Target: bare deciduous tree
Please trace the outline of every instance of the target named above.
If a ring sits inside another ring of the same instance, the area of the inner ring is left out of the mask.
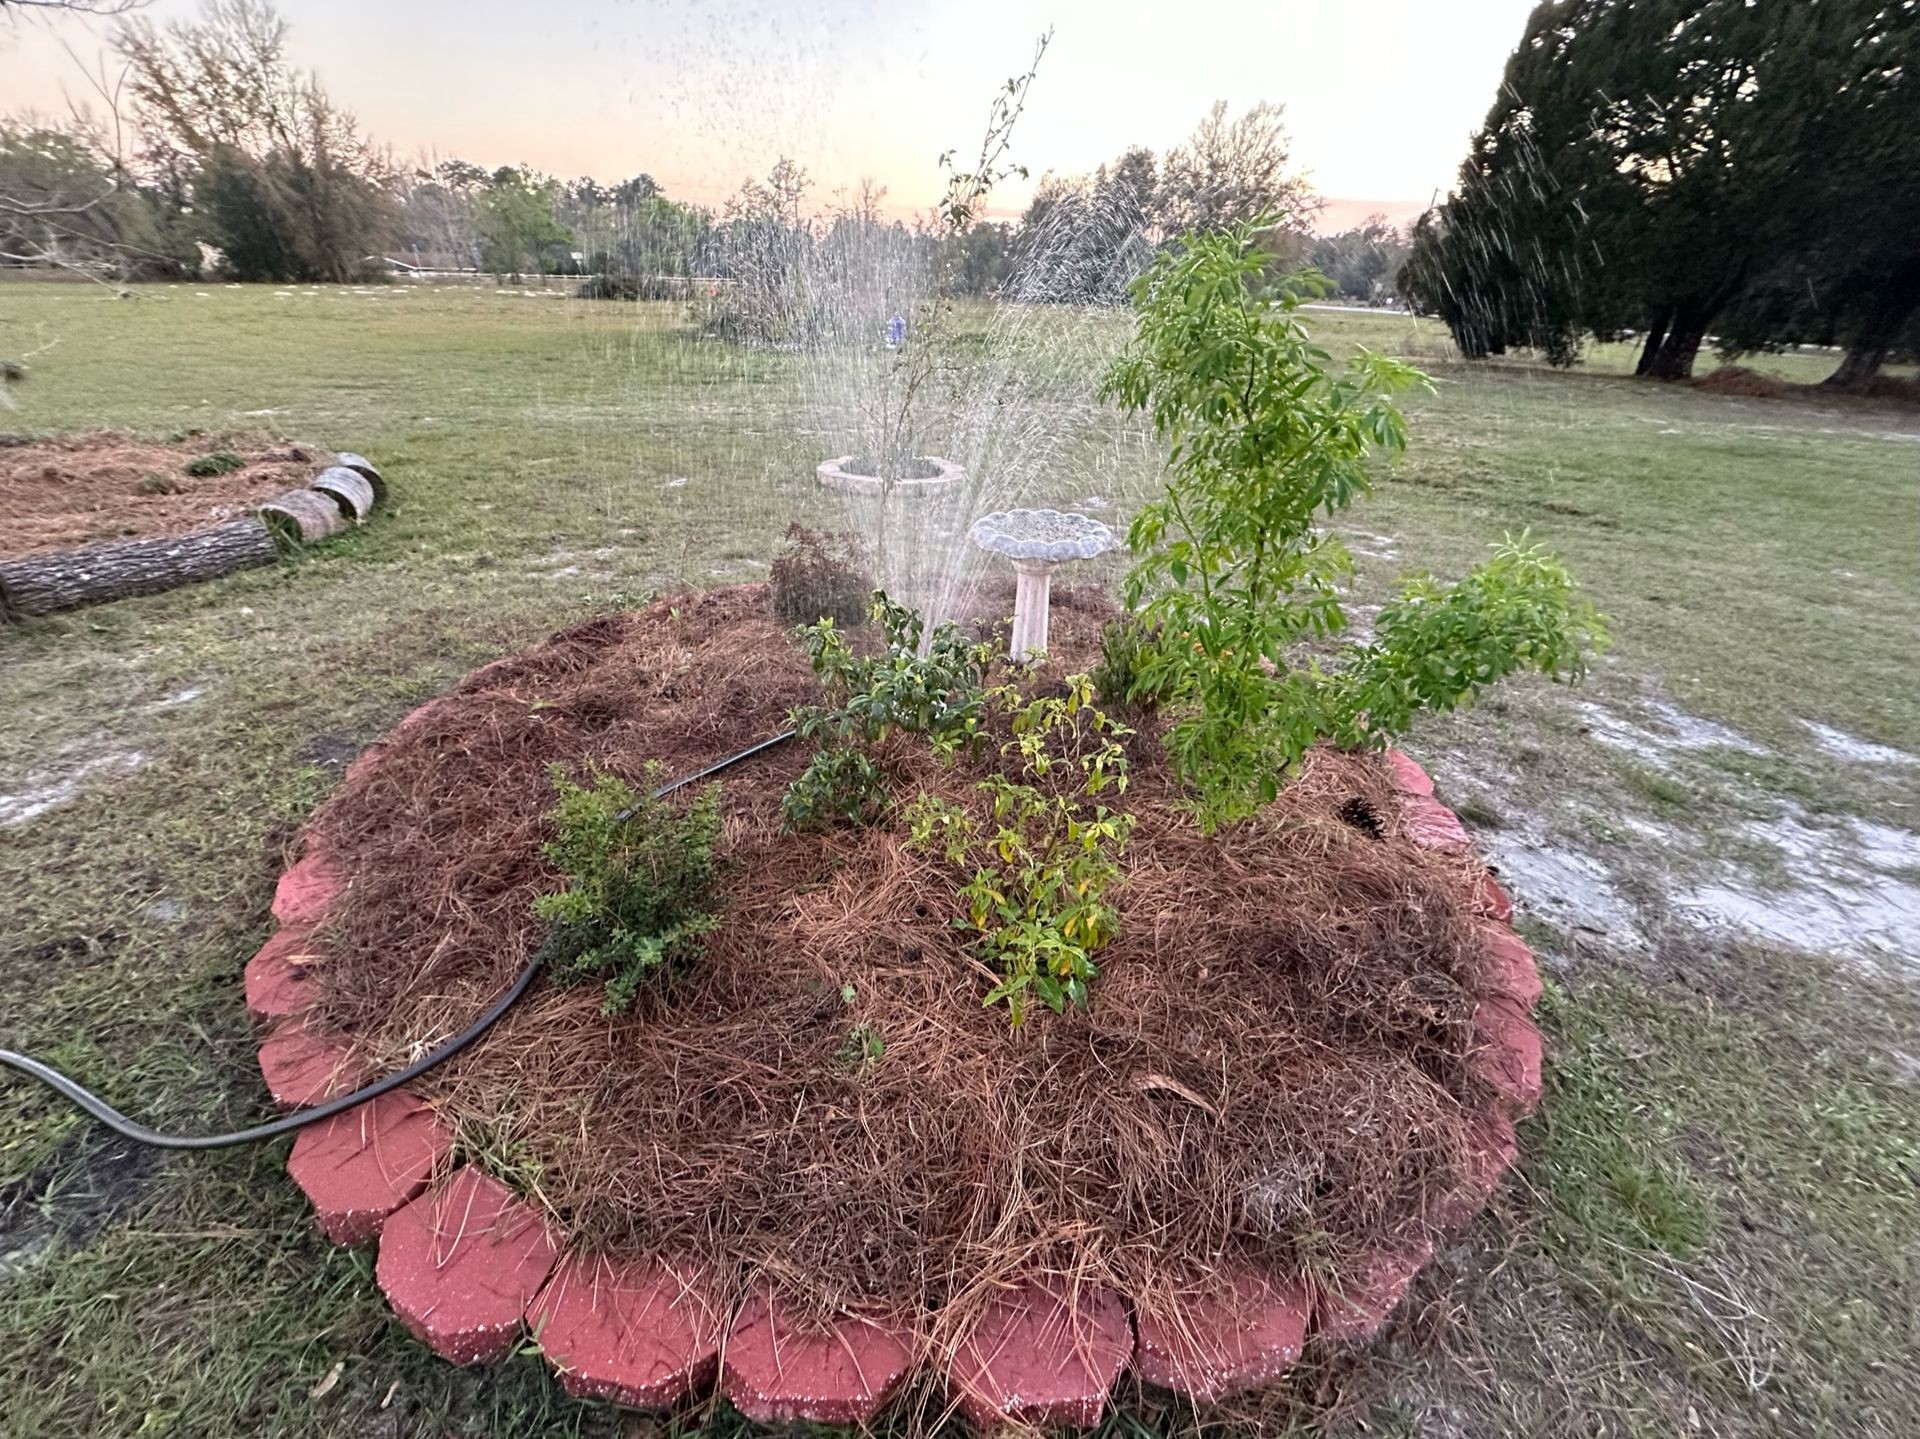
[[[1166,234],[1223,229],[1264,216],[1284,214],[1286,227],[1304,231],[1321,204],[1303,177],[1289,172],[1290,140],[1283,122],[1283,107],[1262,101],[1235,119],[1229,117],[1226,101],[1216,102],[1187,140],[1166,154],[1156,188],[1159,224]]]
[[[265,0],[210,0],[201,19],[158,29],[139,19],[122,25],[115,42],[130,66],[129,86],[155,165],[174,158],[194,171],[195,206],[214,219],[233,271],[244,278],[344,281],[354,278],[394,228],[388,161],[360,132],[351,114],[335,106],[315,78],[295,70],[285,55],[286,25]]]

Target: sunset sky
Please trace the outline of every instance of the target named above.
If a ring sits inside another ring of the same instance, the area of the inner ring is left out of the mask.
[[[1375,210],[1405,222],[1448,185],[1472,130],[1485,113],[1534,0],[1258,0],[1149,5],[1126,0],[819,0],[781,4],[728,0],[610,0],[546,7],[496,0],[281,0],[294,60],[311,68],[374,136],[403,156],[457,157],[611,180],[646,170],[673,196],[713,205],[786,152],[813,174],[819,204],[865,175],[889,187],[888,206],[904,213],[926,206],[940,193],[939,152],[977,145],[993,89],[1024,66],[1040,30],[1055,32],[1013,147],[1034,174],[1086,172],[1133,143],[1163,151],[1179,141],[1215,98],[1239,109],[1263,98],[1285,104],[1296,164],[1329,201],[1321,228],[1340,228]],[[59,113],[86,88],[60,41],[90,62],[99,55],[109,24],[68,19],[0,23],[0,111]],[[145,13],[158,24],[195,12],[196,0],[154,0]],[[1017,213],[1031,183],[995,192],[995,211]]]

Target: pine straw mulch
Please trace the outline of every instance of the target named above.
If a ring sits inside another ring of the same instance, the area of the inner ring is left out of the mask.
[[[129,538],[147,538],[188,533],[249,515],[263,501],[286,490],[305,487],[322,466],[320,454],[261,433],[209,434],[196,432],[178,440],[161,441],[110,431],[30,439],[0,446],[0,561]],[[195,477],[184,472],[190,460],[219,451],[229,451],[246,463],[223,475]]]
[[[1123,802],[1140,817],[1116,898],[1123,930],[1101,956],[1090,1013],[1036,1013],[1020,1032],[980,1000],[993,978],[953,927],[955,877],[884,827],[794,837],[778,833],[778,796],[807,758],[794,743],[723,776],[726,916],[698,969],[611,1022],[598,1013],[599,989],[537,986],[481,1045],[421,1081],[474,1155],[504,1167],[579,1236],[617,1252],[693,1254],[733,1285],[765,1273],[822,1308],[872,1302],[953,1322],[1005,1281],[1042,1270],[1106,1284],[1152,1307],[1176,1304],[1227,1261],[1262,1257],[1340,1283],[1377,1242],[1424,1236],[1427,1206],[1455,1184],[1468,1114],[1486,1098],[1468,1075],[1473,938],[1467,862],[1371,832],[1395,807],[1383,766],[1374,757],[1320,752],[1262,818],[1209,841],[1181,815],[1149,734],[1130,741],[1134,783]],[[321,1020],[353,1035],[379,1067],[420,1052],[461,1026],[515,975],[539,937],[530,901],[557,881],[538,853],[552,799],[545,765],[590,756],[637,782],[650,758],[683,775],[779,730],[788,708],[815,695],[803,657],[772,616],[766,587],[744,585],[591,621],[481,671],[409,721],[350,774],[308,833],[352,879],[332,926]],[[1110,605],[1102,596],[1055,591],[1055,672],[1088,667]],[[972,779],[900,741],[886,755],[896,792],[966,793]],[[864,1061],[855,1027],[879,1035],[884,1055]]]

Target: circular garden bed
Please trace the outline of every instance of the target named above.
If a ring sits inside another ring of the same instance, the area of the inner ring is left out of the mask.
[[[715,1386],[751,1418],[865,1422],[903,1385],[982,1422],[1093,1423],[1123,1371],[1208,1402],[1273,1381],[1313,1342],[1349,1343],[1373,1334],[1444,1234],[1478,1212],[1513,1156],[1512,1120],[1539,1100],[1538,978],[1505,899],[1411,759],[1319,750],[1259,817],[1208,838],[1195,829],[1161,760],[1152,717],[1128,716],[1132,838],[1112,900],[1120,919],[1085,1008],[1035,1009],[1019,1028],[982,1000],[999,978],[956,923],[960,877],[889,824],[786,833],[780,799],[809,756],[794,743],[722,775],[720,875],[726,902],[700,960],[610,1019],[599,989],[540,984],[476,1047],[398,1091],[301,1132],[288,1166],[337,1242],[379,1241],[378,1278],[404,1323],[459,1363],[500,1358],[527,1328],[572,1391],[656,1407]],[[761,587],[746,585],[595,620],[478,671],[366,753],[305,831],[273,906],[282,927],[246,968],[248,1006],[269,1027],[260,1062],[277,1101],[302,1106],[413,1059],[463,1026],[510,982],[542,940],[532,901],[558,884],[546,859],[553,764],[596,763],[639,784],[649,760],[686,775],[775,733],[819,687]],[[875,750],[890,796],[964,796],[988,759],[947,762],[897,734]],[[1053,658],[1025,685],[1037,693],[1095,662],[1107,601],[1071,590],[1054,596]]]
[[[214,435],[195,432],[163,442],[110,431],[68,436],[0,438],[0,623],[133,595],[153,593],[270,562],[287,549],[337,533],[367,516],[384,490],[379,472],[360,455],[326,452],[253,433]]]

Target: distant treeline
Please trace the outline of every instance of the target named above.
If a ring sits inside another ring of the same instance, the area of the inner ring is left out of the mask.
[[[819,203],[804,169],[783,158],[763,180],[750,180],[717,212],[668,198],[646,173],[612,185],[454,159],[408,166],[374,143],[288,55],[285,25],[263,0],[211,5],[201,18],[158,28],[134,17],[113,38],[126,70],[121,93],[101,95],[111,112],[52,125],[15,116],[0,121],[0,263],[67,267],[123,281],[207,276],[274,282],[357,282],[402,269],[583,276],[583,294],[617,300],[689,295],[696,277],[730,281],[741,291],[789,278],[797,264],[934,275],[949,293],[1016,293],[1035,300],[1117,303],[1158,246],[1183,233],[1274,215],[1277,250],[1320,265],[1349,298],[1377,301],[1389,295],[1405,243],[1380,221],[1319,241],[1307,235],[1317,201],[1293,170],[1279,107],[1261,104],[1235,117],[1217,104],[1186,141],[1160,156],[1136,147],[1088,177],[1045,176],[1018,223],[977,222],[956,235],[931,220],[911,226],[881,217],[884,190],[868,183]]]
[[[1402,284],[1420,306],[1442,316],[1469,357],[1525,346],[1570,364],[1586,338],[1638,337],[1642,375],[1686,378],[1708,337],[1727,355],[1803,342],[1847,347],[1830,384],[1867,384],[1886,360],[1920,353],[1920,3],[1897,0],[1548,0],[1536,7],[1450,198],[1420,220]]]

